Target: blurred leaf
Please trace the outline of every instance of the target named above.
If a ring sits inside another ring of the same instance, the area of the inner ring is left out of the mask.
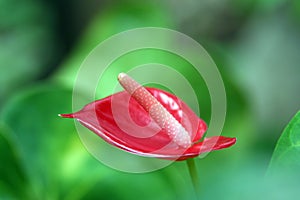
[[[283,5],[287,3],[287,0],[249,0],[240,1],[236,0],[233,0],[233,3],[238,5],[236,9],[241,9],[239,10],[244,11],[250,8],[254,8],[255,10],[256,11],[263,12],[265,13],[273,11],[279,8]]]
[[[22,166],[22,162],[20,157],[20,153],[18,147],[16,143],[13,139],[12,135],[8,128],[1,124],[0,127],[0,158],[1,162],[0,169],[0,199],[14,198],[29,197],[27,191],[28,183],[28,179],[26,175]]]
[[[49,64],[53,58],[51,56],[55,55],[54,48],[57,43],[54,40],[53,26],[49,12],[49,7],[45,6],[42,1],[32,0],[23,1],[11,0],[0,0],[0,69],[0,104],[4,99],[4,97],[19,89],[22,84],[27,83],[33,79],[37,78],[42,73],[48,70]]]
[[[99,44],[106,39],[113,35],[130,29],[142,27],[170,27],[172,26],[170,14],[165,6],[161,3],[157,1],[145,1],[141,2],[137,1],[125,0],[109,6],[99,15],[92,22],[86,31],[77,47],[61,67],[58,72],[54,75],[54,79],[67,86],[72,88],[80,66],[89,53]]]
[[[68,123],[57,116],[58,113],[71,111],[71,91],[60,89],[55,86],[42,86],[28,91],[19,95],[8,103],[2,113],[2,118],[11,128],[14,132],[24,161],[24,166],[28,173],[31,182],[34,188],[34,192],[38,194],[39,198],[57,198],[60,194],[60,189],[71,190],[69,188],[84,182],[76,183],[84,177],[88,179],[92,177],[93,179],[97,178],[96,174],[100,175],[101,169],[96,171],[97,164],[87,153],[78,139],[73,123]]]
[[[264,144],[265,147],[273,148],[270,137],[274,138],[274,134],[280,132],[281,127],[285,125],[293,113],[300,108],[299,97],[300,99],[299,87],[300,81],[299,77],[300,69],[298,64],[300,61],[299,52],[300,48],[299,28],[288,18],[286,10],[281,12],[265,13],[263,18],[261,14],[257,13],[245,24],[243,29],[239,32],[239,36],[233,45],[231,51],[230,68],[233,80],[238,83],[247,99],[251,109],[249,114],[252,115],[257,129],[254,134],[259,140],[268,139],[270,144]],[[280,90],[280,96],[277,95]]]
[[[203,194],[202,199],[211,199],[234,200],[251,200],[255,199],[264,200],[280,200],[285,199],[290,200],[294,200],[299,198],[299,179],[291,179],[286,177],[276,178],[270,178],[266,179],[263,172],[265,167],[261,163],[259,159],[257,162],[239,163],[245,168],[235,169],[225,168],[224,169],[222,165],[222,170],[215,171],[209,175],[211,175],[211,179],[206,182],[202,186],[204,187],[202,188]]]
[[[293,118],[286,127],[281,136],[277,144],[272,157],[271,164],[270,162],[269,170],[273,171],[275,170],[279,170],[279,172],[284,172],[288,170],[290,170],[293,172],[297,172],[299,175],[300,161],[300,110]]]

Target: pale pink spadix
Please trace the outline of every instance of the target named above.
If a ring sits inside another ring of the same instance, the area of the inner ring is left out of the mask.
[[[183,126],[168,112],[156,98],[141,85],[134,80],[125,73],[121,73],[118,75],[118,79],[123,88],[148,112],[150,116],[161,128],[165,130],[169,137],[178,145],[182,147],[187,148],[191,146],[191,140],[190,136]]]

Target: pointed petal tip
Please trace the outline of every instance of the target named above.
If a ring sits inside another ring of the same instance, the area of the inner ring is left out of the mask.
[[[237,140],[237,138],[235,137],[231,138],[233,137],[228,137],[220,136],[219,139],[220,142],[223,143],[224,146],[229,147],[235,144]]]
[[[235,144],[237,140],[237,138],[233,137],[235,138],[231,138],[233,139],[233,143]]]
[[[229,144],[234,145],[236,143],[237,139],[236,137],[232,138],[228,138],[228,143],[231,143]]]
[[[59,117],[66,118],[74,118],[74,114],[72,113],[70,114],[58,114]]]

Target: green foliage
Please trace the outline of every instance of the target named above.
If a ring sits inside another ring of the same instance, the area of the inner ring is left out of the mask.
[[[286,127],[277,143],[276,147],[273,154],[269,170],[273,173],[286,173],[297,172],[297,174],[299,174],[300,162],[300,110],[293,118]]]
[[[55,56],[54,48],[58,43],[58,41],[54,41],[55,37],[53,30],[53,25],[51,21],[51,16],[48,8],[39,1],[33,0],[26,1],[8,0],[0,0],[0,51],[0,108],[5,96],[9,95],[18,90],[22,85],[22,84],[30,82],[49,70],[49,65],[51,61]]]
[[[17,143],[12,136],[11,131],[1,123],[0,128],[0,158],[1,162],[0,169],[0,199],[8,199],[13,198],[18,199],[22,197],[30,197],[26,193],[26,185],[28,185],[28,178],[22,166],[22,162],[20,156],[20,150],[18,147]]]
[[[88,178],[94,174],[92,169],[89,174],[83,174],[82,169],[89,166],[87,162],[91,162],[85,152],[76,136],[76,132],[72,123],[64,124],[56,114],[71,109],[71,92],[62,89],[58,89],[54,86],[39,87],[19,95],[10,102],[2,113],[2,119],[12,130],[14,134],[13,136],[18,142],[16,146],[20,149],[21,155],[23,161],[21,166],[25,169],[29,176],[32,189],[30,193],[35,195],[36,197],[44,199],[54,198],[60,195],[59,190],[65,187],[65,183],[69,182],[74,183],[82,178],[81,176],[87,175]],[[67,185],[69,190],[73,184]],[[69,163],[71,159],[73,163]]]
[[[30,0],[26,1],[8,0],[0,0],[0,176],[0,199],[136,199],[193,199],[194,195],[185,162],[174,163],[162,170],[146,174],[129,174],[118,172],[105,166],[90,155],[81,142],[72,120],[61,119],[56,114],[72,112],[72,89],[79,68],[84,59],[96,45],[115,34],[128,29],[149,26],[167,27],[185,33],[201,43],[213,58],[221,72],[226,89],[228,109],[223,135],[239,138],[236,145],[232,148],[210,154],[202,160],[196,159],[202,199],[298,199],[300,156],[300,115],[299,111],[285,129],[276,146],[266,179],[265,173],[276,138],[292,113],[299,108],[299,34],[300,4],[298,0],[248,0],[244,1],[234,0],[220,2],[191,0],[183,3],[178,1],[147,1],[127,0],[108,2],[94,0],[77,3],[72,1]],[[209,123],[211,109],[209,93],[201,77],[197,75],[186,61],[174,55],[152,49],[146,49],[129,53],[115,60],[105,72],[97,88],[97,99],[109,95],[117,82],[116,77],[119,72],[129,70],[138,65],[154,62],[171,66],[185,76],[197,93],[202,117]],[[86,20],[89,23],[84,30],[75,32],[71,25],[85,24]],[[83,92],[90,90],[88,83],[91,77],[87,76],[81,83]],[[71,51],[64,55],[61,65],[56,65],[58,57],[65,48]],[[67,47],[63,46],[79,35],[83,34],[75,43]],[[54,84],[45,80],[45,74]],[[153,75],[145,74],[144,79]],[[86,16],[95,16],[91,20]],[[188,93],[185,100],[189,100]]]
[[[79,42],[69,58],[67,58],[59,70],[53,77],[54,79],[67,86],[72,88],[81,64],[89,53],[98,45],[102,42],[115,34],[134,28],[147,27],[173,27],[172,22],[170,19],[170,14],[167,9],[161,3],[149,1],[140,2],[130,1],[122,1],[117,4],[109,6],[102,12],[93,19]],[[112,81],[111,79],[106,85],[111,85]],[[83,84],[87,80],[82,80]]]

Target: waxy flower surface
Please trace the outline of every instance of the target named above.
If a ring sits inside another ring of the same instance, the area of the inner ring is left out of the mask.
[[[203,135],[207,129],[205,122],[196,115],[184,102],[174,95],[159,89],[144,87],[122,72],[118,77],[120,83],[126,91],[122,91],[102,99],[98,100],[87,105],[81,110],[72,114],[61,114],[60,116],[67,118],[75,118],[83,125],[95,133],[107,142],[121,149],[140,156],[153,157],[171,160],[183,160],[197,156],[202,153],[225,148],[232,146],[236,142],[236,138],[232,138],[220,136],[207,137],[203,139]]]

